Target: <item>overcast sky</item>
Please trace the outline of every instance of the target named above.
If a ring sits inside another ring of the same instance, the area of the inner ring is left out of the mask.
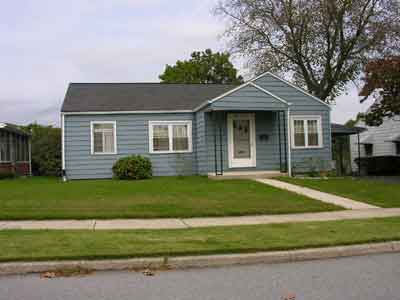
[[[0,122],[7,122],[25,124],[35,121],[46,124],[59,125],[59,112],[66,89],[69,82],[157,82],[166,64],[174,64],[176,60],[188,58],[192,51],[210,48],[216,51],[226,49],[226,45],[220,36],[224,29],[224,23],[212,15],[210,11],[217,0],[67,0],[15,0],[4,2],[0,11],[0,69]],[[360,111],[365,111],[368,103],[360,106],[356,88],[350,88],[349,93],[338,98],[333,108],[332,121],[337,122],[344,122],[353,117]],[[234,64],[247,76],[237,59]]]

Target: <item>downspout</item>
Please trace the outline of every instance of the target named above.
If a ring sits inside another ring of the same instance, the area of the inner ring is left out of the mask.
[[[288,103],[287,114],[287,140],[288,148],[287,146],[288,160],[288,176],[291,177],[292,177],[292,173],[291,154],[291,138],[290,113],[290,107],[291,103]]]
[[[64,182],[67,181],[66,173],[65,168],[65,147],[64,142],[65,144],[65,128],[64,130],[65,124],[65,118],[64,113],[61,113],[61,137],[62,155],[62,179]]]
[[[361,177],[361,155],[360,138],[360,133],[359,129],[357,129],[357,133],[358,145],[358,176]]]
[[[28,150],[29,154],[28,152],[29,158],[29,175],[32,176],[32,162],[31,147],[31,142],[32,136],[29,136],[28,139]]]

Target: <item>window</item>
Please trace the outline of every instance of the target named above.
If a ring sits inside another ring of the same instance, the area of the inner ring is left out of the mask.
[[[29,161],[29,141],[27,137],[25,136],[15,136],[14,141],[15,139],[15,158],[17,162],[25,162]]]
[[[373,154],[373,144],[364,144],[365,154],[367,156],[372,156]]]
[[[192,125],[191,121],[149,121],[149,145],[150,153],[177,153],[192,152]]]
[[[11,161],[10,142],[10,135],[8,132],[0,131],[0,162],[7,162]]]
[[[292,148],[318,148],[322,147],[322,137],[321,116],[309,116],[311,117],[303,116],[296,116],[292,118]]]
[[[117,154],[116,143],[116,121],[103,121],[101,122],[91,122],[91,150],[92,154]]]

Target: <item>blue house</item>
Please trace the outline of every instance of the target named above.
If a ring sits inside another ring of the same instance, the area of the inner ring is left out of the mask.
[[[151,158],[154,176],[189,175],[195,174],[216,176],[230,174],[236,171],[257,172],[281,172],[291,174],[294,169],[298,172],[305,171],[311,167],[306,163],[311,159],[321,161],[320,168],[329,169],[332,158],[331,143],[330,108],[326,103],[273,74],[268,72],[256,77],[239,86],[215,84],[112,83],[71,83],[68,88],[61,111],[62,127],[62,135],[63,169],[67,179],[112,178],[112,166],[119,158],[134,154],[139,154]]]

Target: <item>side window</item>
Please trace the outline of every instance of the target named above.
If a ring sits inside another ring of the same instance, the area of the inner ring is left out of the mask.
[[[373,154],[373,144],[364,144],[365,154],[367,156],[372,156]]]
[[[318,148],[322,147],[322,133],[321,116],[293,116],[292,119],[292,147],[301,149],[314,148]]]
[[[183,153],[192,151],[192,121],[149,121],[149,147],[150,153]]]
[[[116,147],[116,121],[109,121],[99,122],[95,122],[91,122],[91,150],[92,154],[117,154]]]

